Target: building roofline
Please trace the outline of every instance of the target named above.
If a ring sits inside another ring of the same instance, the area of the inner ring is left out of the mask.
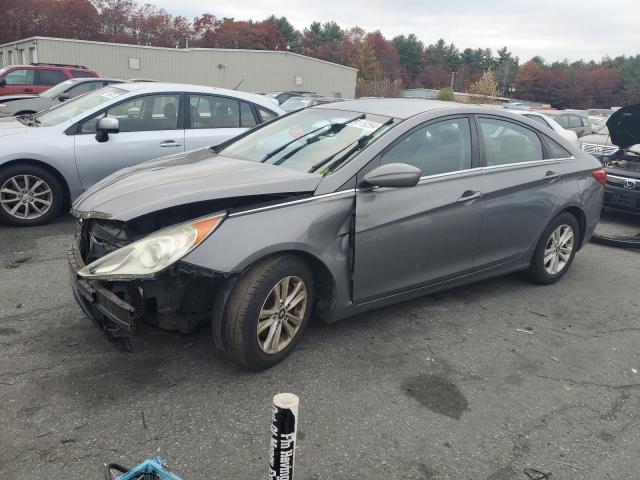
[[[131,44],[111,42],[104,42],[87,40],[40,36],[33,36],[0,45],[0,48],[3,48],[32,40],[37,42],[37,40],[50,40],[68,42],[130,47],[147,49],[164,50],[183,52],[196,51],[229,52],[245,52],[267,54],[281,54],[295,56],[330,65],[358,72],[358,69],[351,67],[304,55],[288,51],[280,50],[260,50],[242,49],[220,48],[176,48]]]

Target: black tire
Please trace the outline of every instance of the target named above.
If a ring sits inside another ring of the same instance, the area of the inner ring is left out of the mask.
[[[315,285],[313,273],[305,261],[296,255],[286,254],[269,258],[259,262],[247,271],[236,283],[226,305],[222,321],[222,339],[224,350],[233,361],[250,370],[260,370],[268,368],[283,360],[293,349],[306,329],[315,302]],[[306,289],[307,295],[303,318],[297,332],[283,349],[276,353],[265,353],[259,344],[257,329],[259,314],[274,287],[287,276],[295,276],[302,280]]]
[[[569,269],[572,263],[579,245],[579,241],[581,236],[577,219],[571,213],[565,212],[555,217],[549,224],[541,236],[533,256],[530,267],[528,271],[528,278],[533,282],[538,284],[547,285],[557,282]],[[547,270],[544,259],[545,249],[550,246],[551,236],[556,229],[564,225],[570,227],[573,233],[573,240],[569,257],[563,267],[557,273],[552,273]]]
[[[45,169],[36,165],[24,164],[15,164],[0,170],[0,189],[9,180],[14,177],[25,175],[41,179],[49,188],[51,192],[51,204],[48,209],[41,215],[35,218],[20,218],[11,214],[8,210],[12,204],[4,204],[0,205],[0,220],[8,224],[18,226],[32,226],[41,225],[49,222],[59,214],[64,202],[64,191],[59,181],[55,176]],[[1,193],[2,199],[13,198],[13,194],[8,198],[6,193]],[[45,207],[40,203],[35,203],[42,208]]]

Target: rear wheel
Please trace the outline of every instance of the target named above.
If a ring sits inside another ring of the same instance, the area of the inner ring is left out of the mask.
[[[314,277],[308,265],[300,258],[294,255],[282,255],[261,261],[244,274],[237,282],[226,305],[222,328],[222,337],[225,350],[232,359],[246,368],[257,370],[264,369],[274,365],[286,357],[296,345],[308,323],[315,299]]]
[[[9,167],[0,171],[0,219],[10,224],[20,226],[32,226],[47,223],[53,219],[59,212],[63,203],[63,189],[56,177],[43,168],[34,165],[18,164]]]
[[[531,280],[536,283],[543,284],[555,283],[567,272],[573,260],[578,247],[579,237],[579,227],[576,219],[571,213],[562,213],[550,222],[540,239],[533,257],[528,273]]]

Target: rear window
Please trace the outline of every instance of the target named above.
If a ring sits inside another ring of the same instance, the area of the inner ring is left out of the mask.
[[[549,149],[550,157],[554,159],[559,158],[568,158],[572,157],[572,154],[559,144],[553,140],[548,137],[545,137],[545,140]]]
[[[259,115],[261,118],[262,122],[267,122],[277,117],[278,115],[272,111],[265,108],[261,106],[257,106],[258,111]]]
[[[75,78],[88,78],[96,76],[90,71],[88,70],[71,70],[71,75]]]

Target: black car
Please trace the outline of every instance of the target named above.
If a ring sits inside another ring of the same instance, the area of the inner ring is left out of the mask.
[[[623,107],[615,112],[606,123],[611,143],[618,147],[618,151],[600,158],[607,172],[607,183],[605,187],[604,206],[613,209],[640,213],[640,104]]]
[[[121,83],[125,80],[89,77],[87,78],[80,78],[70,79],[60,83],[50,88],[38,95],[25,95],[7,96],[0,99],[0,118],[31,114],[47,109],[60,103],[113,83]]]

